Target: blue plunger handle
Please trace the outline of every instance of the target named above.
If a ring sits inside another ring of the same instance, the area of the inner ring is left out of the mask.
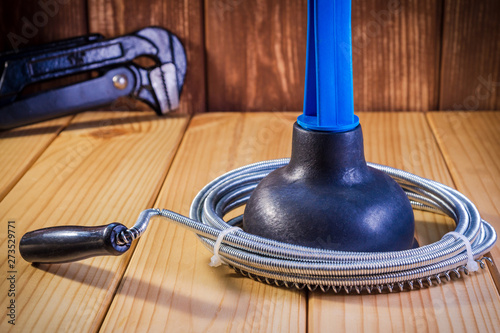
[[[351,0],[308,0],[308,30],[304,107],[303,114],[299,116],[297,121],[299,125],[306,129],[319,131],[344,132],[354,129],[359,123],[359,118],[354,114],[353,97],[352,43],[351,38]]]

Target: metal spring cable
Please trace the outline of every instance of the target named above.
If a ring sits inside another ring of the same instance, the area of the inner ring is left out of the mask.
[[[225,235],[218,254],[223,262],[242,274],[259,281],[280,286],[302,288],[351,292],[353,288],[357,292],[376,290],[380,292],[387,290],[392,292],[397,285],[399,290],[414,289],[415,284],[422,288],[425,281],[429,286],[435,281],[441,284],[441,278],[449,280],[452,272],[459,278],[462,272],[468,275],[466,245],[462,239],[447,235],[437,242],[414,249],[390,252],[345,252],[306,247],[283,243],[246,233],[241,229]],[[160,216],[194,231],[209,250],[213,252],[215,243],[221,231],[241,223],[243,219],[241,215],[226,222],[222,218],[231,211],[245,204],[259,181],[272,171],[288,164],[289,158],[256,163],[228,172],[206,185],[193,200],[189,218],[168,210],[149,209],[141,213],[134,227],[119,234],[120,243],[129,243],[143,234],[151,218],[155,216]],[[369,163],[370,166],[386,173],[398,182],[405,191],[414,209],[428,211],[449,216],[456,221],[456,232],[465,236],[471,244],[474,259],[484,268],[486,260],[492,263],[491,258],[481,257],[492,248],[496,241],[496,232],[488,223],[482,220],[476,208],[469,199],[457,191],[440,183],[391,167]]]

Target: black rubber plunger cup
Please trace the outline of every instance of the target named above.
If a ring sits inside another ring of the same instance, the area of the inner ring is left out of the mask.
[[[292,156],[288,165],[275,171],[261,181],[248,202],[244,215],[244,228],[247,232],[269,238],[300,245],[348,251],[384,251],[403,250],[413,247],[414,235],[414,224],[412,208],[404,192],[398,184],[384,173],[367,166],[364,156],[362,131],[359,125],[351,131],[340,133],[309,131],[294,123],[293,135]]]
[[[349,0],[310,0],[308,11],[308,44],[304,114],[299,117],[293,129],[292,157],[289,165],[273,172],[260,182],[248,202],[244,214],[243,227],[247,232],[276,240],[299,245],[345,251],[364,251],[371,252],[404,250],[414,247],[414,219],[412,207],[404,192],[396,182],[384,173],[367,166],[364,155],[362,130],[358,118],[354,115],[353,106],[350,18],[351,10]]]

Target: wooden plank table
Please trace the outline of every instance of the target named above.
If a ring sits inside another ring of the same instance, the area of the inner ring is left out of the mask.
[[[471,331],[494,332],[500,328],[500,299],[496,284],[498,272],[494,266],[461,279],[418,291],[388,294],[354,295],[299,291],[270,286],[241,277],[225,266],[215,269],[208,266],[211,255],[192,233],[173,225],[155,220],[135,247],[122,257],[102,257],[69,264],[30,266],[17,255],[16,268],[16,326],[9,325],[7,316],[2,316],[0,331],[64,332],[113,331],[144,332],[227,332],[409,331]],[[0,232],[1,270],[5,276],[9,270],[7,259],[7,222],[15,221],[17,242],[26,231],[46,226],[71,224],[98,225],[116,221],[131,225],[141,210],[155,206],[187,214],[194,195],[211,179],[234,168],[262,160],[289,156],[293,123],[298,113],[208,113],[189,118],[181,116],[159,118],[149,112],[88,112],[76,116],[0,134],[0,190],[5,192],[0,202],[2,228]],[[367,160],[404,169],[458,188],[475,201],[484,217],[499,230],[500,162],[500,112],[472,113],[361,113]],[[452,221],[432,214],[417,212],[416,217],[416,236],[421,244],[433,242],[453,228]],[[4,278],[0,283],[0,303],[5,310],[11,298],[8,294],[10,283]],[[494,259],[500,255],[498,246],[492,252]]]

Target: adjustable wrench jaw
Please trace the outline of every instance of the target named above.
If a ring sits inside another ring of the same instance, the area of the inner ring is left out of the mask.
[[[178,83],[176,66],[172,63],[167,63],[149,70],[142,68],[137,69],[138,76],[140,77],[140,83],[134,92],[134,97],[146,103],[159,115],[163,115],[179,107],[179,102],[180,92],[182,88]]]
[[[176,70],[177,82],[180,92],[184,83],[184,79],[187,68],[187,63],[185,51],[183,46],[179,39],[173,34],[164,29],[157,27],[149,27],[136,32],[135,35],[149,40],[157,49],[157,54],[156,56],[160,65],[171,63],[175,65]]]
[[[137,32],[133,35],[146,39],[156,46],[157,50],[156,54],[148,55],[157,62],[157,66],[148,69],[137,66],[140,83],[134,93],[134,97],[144,102],[154,109],[158,115],[163,115],[179,107],[179,101],[187,68],[187,63],[185,51],[179,39],[171,33],[159,27],[148,27]]]

